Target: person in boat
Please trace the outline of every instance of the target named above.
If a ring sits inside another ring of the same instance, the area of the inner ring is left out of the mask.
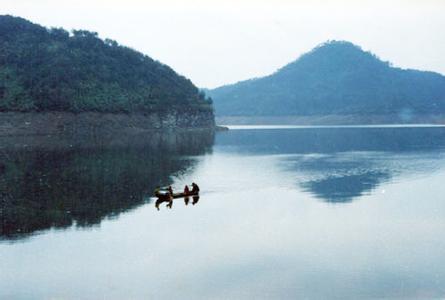
[[[200,190],[198,185],[197,184],[193,182],[192,185],[192,191],[190,191],[194,194],[200,193],[199,192]]]
[[[168,188],[168,190],[171,196],[173,196],[173,190],[171,184]]]
[[[184,190],[184,194],[187,195],[191,192],[190,191],[188,185],[185,185]]]

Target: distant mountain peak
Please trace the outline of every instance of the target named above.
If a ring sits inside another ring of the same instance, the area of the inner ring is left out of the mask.
[[[351,50],[363,52],[365,51],[359,46],[351,42],[343,40],[328,40],[324,42],[319,44],[306,54],[315,53],[321,51],[330,50],[351,51]]]
[[[278,70],[275,74],[282,72],[287,73],[287,72],[299,67],[305,68],[309,65],[316,66],[316,70],[325,72],[329,71],[334,72],[344,68],[354,68],[366,65],[373,65],[376,67],[382,67],[389,66],[389,63],[381,60],[377,56],[370,52],[365,51],[359,46],[347,41],[330,40],[320,44],[310,51],[302,55],[297,59],[289,64]]]
[[[307,53],[302,55],[301,57],[307,56],[318,55],[324,55],[328,54],[333,55],[352,55],[350,54],[357,55],[370,56],[376,58],[378,57],[372,53],[364,50],[359,46],[348,41],[339,40],[329,40],[325,42],[318,45]]]
[[[270,75],[225,86],[209,91],[209,95],[213,98],[217,115],[224,116],[280,116],[369,115],[398,115],[402,112],[408,110],[416,114],[436,114],[445,113],[445,77],[435,73],[393,68],[389,62],[383,61],[371,52],[364,51],[361,47],[347,41],[328,41],[317,46],[297,59]]]

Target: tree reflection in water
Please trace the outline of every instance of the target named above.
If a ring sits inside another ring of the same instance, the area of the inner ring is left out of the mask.
[[[81,227],[93,226],[100,223],[102,219],[116,216],[149,200],[156,185],[168,185],[172,174],[185,171],[194,166],[195,160],[188,156],[199,155],[211,151],[215,135],[210,131],[196,130],[189,131],[163,133],[157,132],[149,135],[131,136],[115,138],[78,138],[68,137],[64,139],[44,138],[2,139],[0,154],[0,199],[1,203],[0,218],[0,239],[15,239],[25,237],[37,231],[52,228],[65,228],[74,225]]]

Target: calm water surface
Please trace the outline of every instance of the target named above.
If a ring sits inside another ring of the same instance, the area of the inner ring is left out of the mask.
[[[142,299],[155,298],[179,299],[299,298],[320,299],[407,298],[424,299],[445,298],[445,128],[436,127],[338,128],[238,128],[217,134],[196,132],[110,140],[73,141],[3,140],[0,144],[0,197],[1,202],[0,261],[0,299]],[[201,198],[187,201],[176,199],[170,208],[150,197],[155,185],[172,184],[176,190],[193,181],[201,185]]]

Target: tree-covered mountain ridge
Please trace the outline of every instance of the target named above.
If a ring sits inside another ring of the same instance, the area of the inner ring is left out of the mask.
[[[30,22],[22,18],[4,15],[0,19],[0,112],[50,112],[54,111],[69,112],[150,113],[162,111],[205,111],[207,114],[213,110],[211,102],[190,80],[178,74],[169,67],[143,54],[109,39],[101,40],[96,33],[82,30],[73,30],[71,33],[61,28],[46,28]]]
[[[338,115],[372,116],[377,115],[396,115],[403,116],[445,114],[445,77],[438,73],[398,68],[394,67],[389,63],[381,60],[372,53],[364,51],[358,46],[346,41],[329,41],[318,46],[291,63],[285,66],[269,76],[244,81],[206,91],[213,99],[217,116],[297,116],[306,117],[315,116]]]

